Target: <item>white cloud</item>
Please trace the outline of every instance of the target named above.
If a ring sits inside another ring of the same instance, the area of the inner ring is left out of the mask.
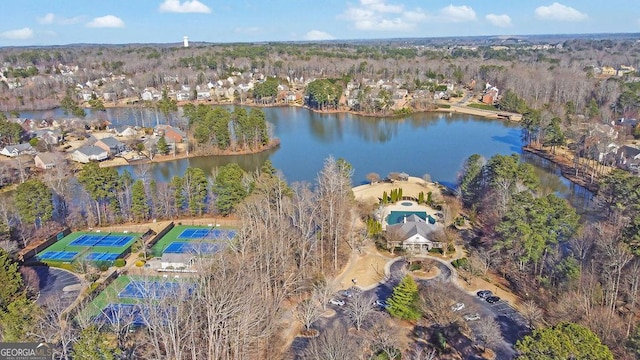
[[[446,22],[461,22],[472,21],[476,19],[476,14],[474,10],[470,7],[465,5],[457,6],[450,5],[440,10],[440,15],[445,18],[441,19]]]
[[[495,26],[500,27],[510,27],[512,24],[511,19],[508,15],[504,14],[487,14],[485,18],[492,24]]]
[[[26,28],[5,31],[1,33],[0,32],[0,37],[2,38],[16,40],[23,40],[27,39],[32,38],[34,33],[32,29],[25,27]]]
[[[105,15],[107,16],[97,17],[93,19],[93,20],[86,24],[87,27],[100,28],[124,28],[125,24],[123,20],[118,17],[111,15]]]
[[[57,24],[66,25],[75,24],[82,21],[83,17],[79,16],[71,18],[66,18],[58,16],[52,13],[47,13],[42,17],[38,17],[37,20],[40,24]]]
[[[316,30],[312,30],[308,32],[307,32],[304,37],[307,40],[314,41],[331,40],[335,39],[335,37],[328,33],[322,31]]]
[[[545,20],[564,21],[580,21],[588,19],[588,15],[577,10],[577,9],[555,2],[548,6],[541,6],[535,9],[535,16],[539,19]]]
[[[179,0],[166,0],[160,5],[159,10],[160,12],[181,13],[209,13],[212,11],[209,7],[197,0],[187,0],[183,2]]]
[[[37,21],[41,24],[51,24],[53,23],[55,19],[55,15],[52,13],[47,13],[45,16],[37,18]]]
[[[419,8],[412,10],[406,10],[403,5],[398,5],[387,3],[386,0],[360,0],[359,5],[351,5],[337,18],[352,22],[355,28],[360,30],[393,31],[408,31],[414,29],[418,24],[427,18],[426,14]]]

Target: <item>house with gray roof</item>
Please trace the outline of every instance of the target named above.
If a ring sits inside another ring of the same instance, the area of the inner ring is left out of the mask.
[[[386,226],[386,232],[388,244],[390,248],[400,247],[404,249],[419,252],[426,252],[433,248],[440,248],[444,245],[435,239],[444,231],[444,227],[441,223],[434,221],[433,222],[423,219],[415,214],[405,216],[401,223]]]
[[[33,148],[29,143],[21,143],[23,144],[11,145],[7,146],[1,150],[0,149],[0,154],[10,157],[15,157],[21,155],[33,155],[37,152]]]
[[[109,156],[108,152],[102,148],[94,145],[88,145],[79,148],[73,152],[72,152],[71,156],[72,160],[77,162],[84,163],[88,163],[92,161],[102,161],[108,158]]]
[[[94,145],[103,149],[111,155],[117,155],[126,150],[126,145],[113,137],[104,137],[106,138],[99,139],[95,141]]]
[[[185,269],[192,265],[195,259],[195,255],[188,253],[163,253],[161,259],[161,269],[173,269],[180,270]]]
[[[116,136],[121,137],[133,137],[137,135],[138,131],[134,128],[132,126],[126,125],[121,125],[123,126],[116,127],[114,130],[116,134]]]
[[[34,158],[35,166],[41,169],[46,170],[54,168],[59,161],[58,155],[54,153],[46,152],[44,153],[38,153]]]

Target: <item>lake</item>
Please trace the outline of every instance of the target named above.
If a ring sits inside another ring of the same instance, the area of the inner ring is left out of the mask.
[[[223,156],[211,156],[178,160],[151,164],[149,171],[157,181],[168,181],[175,175],[182,176],[188,167],[200,167],[209,175],[214,168],[236,161],[245,171],[255,171],[268,159],[281,171],[288,182],[303,181],[314,182],[327,157],[343,158],[354,166],[353,182],[357,185],[367,183],[366,174],[374,172],[385,178],[390,172],[403,172],[420,177],[427,173],[435,180],[450,187],[455,186],[457,176],[464,162],[470,155],[477,153],[487,158],[497,154],[522,153],[522,139],[518,124],[461,114],[435,113],[419,113],[399,118],[382,118],[364,117],[345,113],[333,114],[320,114],[302,108],[288,107],[263,108],[267,119],[273,125],[275,136],[281,140],[281,147],[253,155]],[[542,180],[544,188],[568,198],[589,198],[590,194],[561,176],[553,165],[531,156],[523,156],[524,160],[534,165]],[[163,116],[150,109],[117,108],[99,114],[116,125],[124,124],[152,126],[157,122],[164,123]],[[64,117],[59,109],[46,112],[22,112],[22,117]],[[120,167],[119,171],[128,170],[135,175],[137,165]],[[180,122],[177,115],[170,122]]]

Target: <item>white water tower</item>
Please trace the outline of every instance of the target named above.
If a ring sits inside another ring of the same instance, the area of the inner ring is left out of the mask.
[[[189,37],[185,36],[183,38],[183,45],[185,48],[189,47],[189,43],[188,38]]]

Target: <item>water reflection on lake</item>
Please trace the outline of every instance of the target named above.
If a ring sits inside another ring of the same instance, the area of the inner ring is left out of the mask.
[[[148,170],[157,181],[168,181],[175,175],[182,176],[188,167],[201,167],[208,175],[215,168],[231,162],[238,163],[246,172],[258,169],[268,159],[281,170],[288,182],[299,181],[313,182],[327,157],[344,158],[354,166],[354,184],[366,183],[366,173],[374,172],[384,177],[391,172],[404,172],[418,177],[428,172],[434,181],[453,187],[463,162],[472,154],[477,153],[487,158],[497,154],[521,153],[521,133],[517,124],[485,119],[463,114],[421,113],[399,118],[385,118],[363,117],[345,113],[331,114],[322,114],[295,107],[263,108],[268,121],[274,125],[275,134],[281,141],[281,147],[253,155],[213,156],[185,159],[151,164]],[[571,183],[560,175],[558,170],[538,157],[524,154],[524,160],[535,165],[544,189],[571,199],[579,204],[590,196],[589,192]],[[98,114],[116,125],[137,125],[151,126],[166,121],[156,109],[140,108],[114,108]],[[45,112],[22,112],[22,117],[65,117],[60,110]],[[178,113],[168,120],[173,123],[185,123]],[[131,166],[124,166],[120,170],[128,169],[134,175],[142,170]],[[89,112],[87,119],[95,116]]]

